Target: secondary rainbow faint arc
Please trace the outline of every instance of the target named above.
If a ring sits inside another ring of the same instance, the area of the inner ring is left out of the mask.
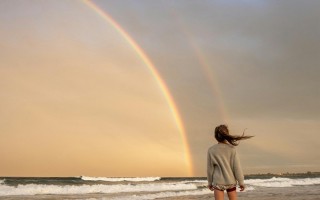
[[[189,175],[193,176],[193,169],[191,155],[190,150],[187,139],[185,130],[179,113],[177,107],[169,90],[156,68],[149,58],[143,50],[129,34],[105,11],[100,8],[90,0],[82,0],[86,5],[92,9],[100,16],[104,19],[116,29],[120,34],[130,45],[135,51],[145,64],[151,72],[159,86],[165,97],[169,105],[171,111],[175,120],[176,124],[181,136],[183,143],[185,154],[185,160],[188,170]]]
[[[224,102],[223,96],[219,86],[218,79],[215,75],[214,71],[212,70],[208,61],[205,55],[201,49],[192,38],[193,38],[191,32],[187,30],[186,26],[178,16],[177,16],[176,12],[171,12],[171,14],[176,21],[177,24],[188,40],[189,43],[194,51],[196,57],[199,63],[205,77],[211,87],[212,92],[215,96],[218,104],[218,107],[223,123],[227,123],[229,120],[228,114],[226,106]]]
[[[228,113],[224,102],[222,93],[221,92],[220,87],[217,80],[218,80],[213,71],[210,67],[210,65],[207,60],[204,54],[198,46],[190,39],[189,40],[189,41],[193,48],[199,63],[211,87],[211,88],[217,99],[217,101],[221,116],[223,123],[227,123],[229,120]]]

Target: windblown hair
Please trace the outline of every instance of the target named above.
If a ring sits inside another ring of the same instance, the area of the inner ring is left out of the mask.
[[[234,146],[236,146],[238,145],[240,140],[248,139],[254,137],[252,136],[245,136],[244,133],[240,136],[238,135],[230,135],[229,132],[227,125],[220,125],[215,128],[215,137],[218,142],[224,142],[225,140],[229,143]]]

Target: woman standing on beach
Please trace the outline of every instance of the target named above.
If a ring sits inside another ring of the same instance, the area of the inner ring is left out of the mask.
[[[228,195],[229,200],[237,200],[236,188],[238,182],[241,191],[245,190],[244,178],[239,159],[236,150],[234,146],[238,146],[238,141],[250,138],[254,136],[244,136],[244,134],[241,136],[230,135],[227,125],[220,125],[215,128],[215,139],[219,142],[208,149],[207,160],[207,170],[208,188],[213,191],[216,200],[224,200],[224,190],[226,190]]]

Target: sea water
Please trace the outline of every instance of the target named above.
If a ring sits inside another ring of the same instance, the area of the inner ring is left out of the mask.
[[[53,177],[47,178],[33,177],[0,177],[0,199],[57,199],[63,199],[102,200],[106,199],[115,200],[141,200],[164,199],[213,199],[213,192],[206,188],[207,182],[205,177],[182,178],[146,177],[115,178],[107,177],[90,177],[82,176],[80,177]],[[320,200],[320,177],[300,177],[296,178],[274,177],[249,177],[245,181],[247,187],[245,192],[238,192],[239,199],[297,199]]]

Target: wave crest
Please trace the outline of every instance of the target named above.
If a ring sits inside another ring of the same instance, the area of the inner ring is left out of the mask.
[[[129,178],[125,177],[123,178],[118,178],[102,177],[95,177],[81,176],[82,181],[83,180],[90,181],[99,181],[116,182],[126,181],[135,182],[149,181],[147,182],[156,181],[157,181],[161,179],[161,177],[135,177]]]
[[[306,178],[298,179],[282,178],[274,177],[270,179],[251,179],[245,180],[245,183],[249,185],[255,186],[266,187],[291,187],[296,186],[311,185],[320,184],[320,178]]]
[[[193,184],[185,184],[161,183],[156,184],[141,184],[133,185],[129,184],[105,185],[101,184],[89,185],[67,185],[63,186],[55,185],[31,184],[23,185],[19,185],[15,187],[11,186],[4,185],[0,185],[0,196],[19,195],[25,195],[48,194],[80,194],[101,193],[105,193],[105,194],[109,193],[132,192],[148,192],[169,191],[192,190],[197,189],[197,186]]]

